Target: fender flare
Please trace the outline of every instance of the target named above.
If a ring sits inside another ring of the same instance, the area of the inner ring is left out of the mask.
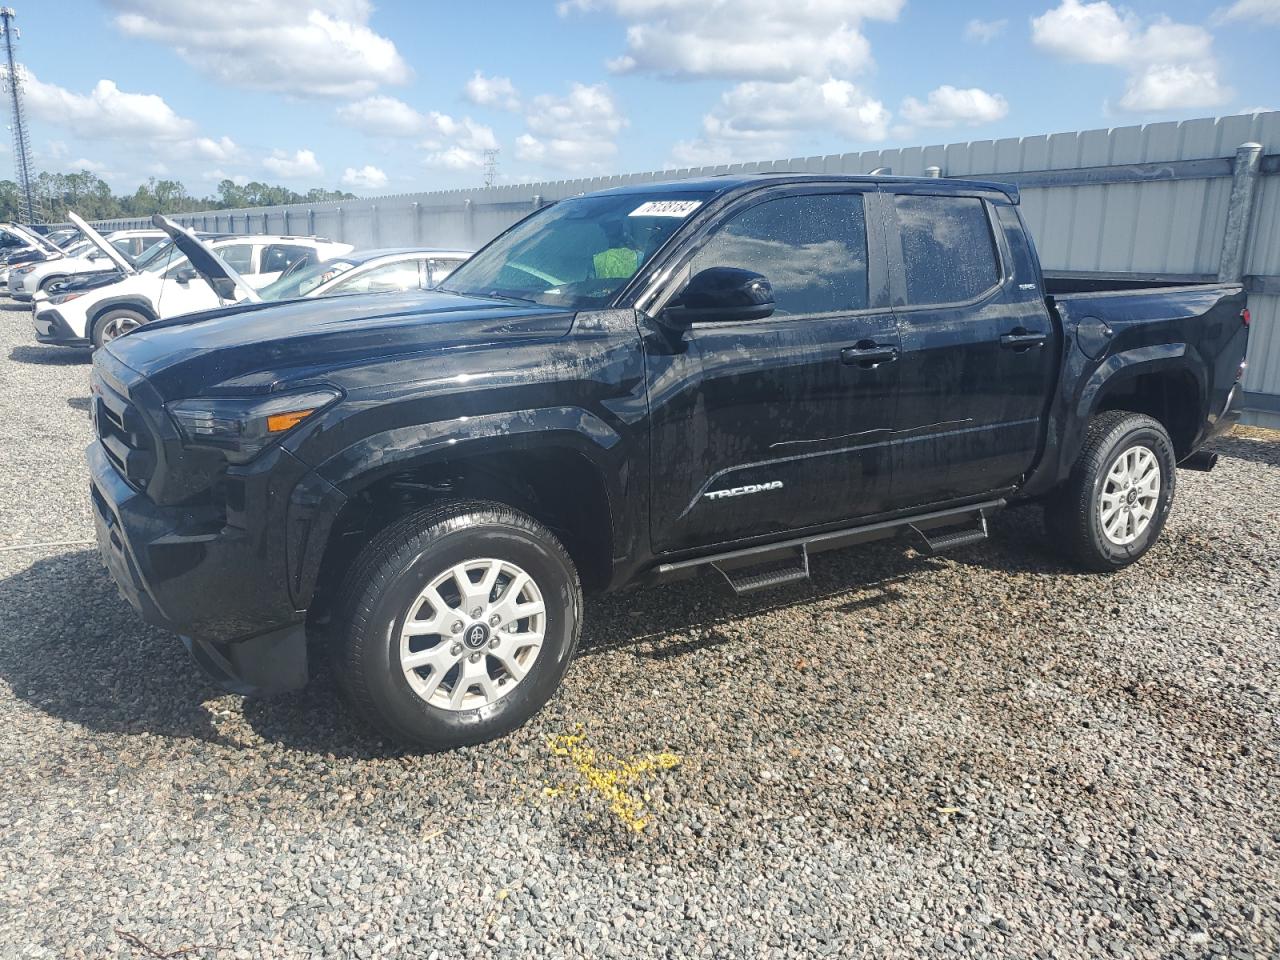
[[[1039,492],[1066,479],[1075,463],[1083,443],[1088,424],[1106,395],[1117,383],[1146,374],[1172,372],[1191,376],[1196,384],[1198,405],[1204,410],[1207,405],[1207,388],[1203,372],[1204,364],[1197,351],[1186,343],[1179,342],[1138,347],[1109,355],[1081,380],[1077,379],[1078,387],[1072,387],[1069,382],[1064,382],[1063,389],[1074,393],[1068,407],[1069,414],[1062,418],[1062,434],[1059,442],[1056,469],[1030,487]]]
[[[589,410],[567,406],[478,415],[390,429],[364,437],[333,455],[307,474],[291,493],[288,517],[289,588],[299,609],[310,603],[333,527],[345,502],[379,480],[404,470],[515,451],[559,449],[582,456],[601,476],[608,506],[611,535],[618,543],[620,511],[616,508],[619,493],[608,481],[613,472],[601,462],[622,439],[615,430]]]
[[[1100,401],[1115,384],[1146,374],[1170,372],[1189,375],[1196,384],[1199,409],[1207,409],[1207,386],[1203,373],[1204,363],[1194,348],[1184,343],[1174,343],[1139,347],[1113,354],[1100,363],[1085,382],[1080,392],[1076,413],[1077,420],[1084,424],[1096,413]]]

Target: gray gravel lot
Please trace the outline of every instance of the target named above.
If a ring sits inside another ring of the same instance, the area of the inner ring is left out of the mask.
[[[194,947],[185,957],[761,956],[1272,957],[1280,953],[1280,783],[1277,669],[1280,664],[1280,443],[1232,438],[1214,474],[1180,473],[1176,508],[1162,542],[1141,565],[1110,577],[1076,574],[1047,551],[1035,509],[1002,515],[991,542],[931,560],[898,542],[818,557],[813,582],[744,601],[711,579],[589,603],[582,653],[562,692],[534,723],[504,741],[439,756],[406,755],[367,732],[343,706],[328,675],[295,696],[260,702],[224,694],[201,678],[174,637],[141,625],[107,580],[93,550],[82,451],[88,442],[86,353],[36,347],[25,312],[0,309],[0,958],[150,956]]]

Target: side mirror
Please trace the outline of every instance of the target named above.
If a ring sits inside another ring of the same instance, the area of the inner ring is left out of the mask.
[[[774,313],[775,303],[771,285],[765,277],[752,271],[729,267],[711,267],[693,276],[682,291],[663,311],[660,320],[669,328],[682,330],[696,322],[723,322],[765,319]]]
[[[197,277],[197,272],[191,268],[184,268],[175,272],[173,279],[178,283],[184,285],[188,284]]]

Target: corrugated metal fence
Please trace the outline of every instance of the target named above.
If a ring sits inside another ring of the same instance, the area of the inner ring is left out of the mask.
[[[1178,279],[1243,279],[1249,288],[1254,319],[1246,386],[1252,421],[1280,427],[1280,116],[1279,112],[1028,137],[476,189],[409,194],[362,200],[189,214],[177,218],[194,228],[235,232],[317,234],[367,247],[401,245],[477,247],[510,224],[545,203],[584,192],[625,184],[735,172],[791,171],[859,174],[886,167],[896,174],[984,177],[1020,184],[1024,210],[1046,270],[1131,274]],[[137,226],[143,221],[112,221],[109,226]]]

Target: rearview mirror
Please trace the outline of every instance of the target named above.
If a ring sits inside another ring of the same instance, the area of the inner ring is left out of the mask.
[[[185,268],[175,271],[174,278],[177,283],[185,285],[188,284],[197,277],[197,272],[191,268]]]
[[[663,310],[661,320],[666,326],[676,329],[684,329],[696,322],[723,322],[764,319],[771,315],[776,308],[771,285],[765,277],[752,271],[729,267],[711,267],[694,275],[677,297]]]

